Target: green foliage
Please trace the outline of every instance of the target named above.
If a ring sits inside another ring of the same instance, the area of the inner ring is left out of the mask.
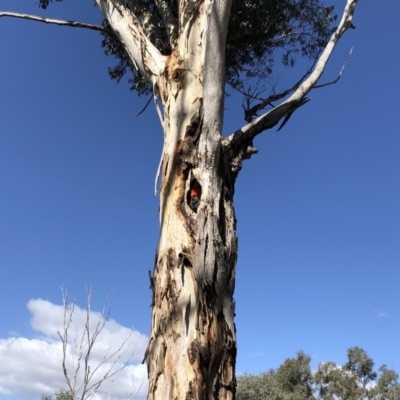
[[[309,400],[313,399],[312,392],[312,385],[313,381],[312,374],[310,367],[310,357],[300,351],[295,358],[288,359],[276,370],[271,370],[258,376],[252,375],[243,375],[238,377],[237,395],[236,396],[237,400]]]
[[[278,368],[275,375],[284,393],[290,393],[290,400],[304,400],[312,398],[312,385],[313,379],[310,365],[311,358],[301,351],[297,353],[297,358],[288,359]]]
[[[343,368],[351,373],[356,376],[360,385],[365,388],[369,382],[373,381],[377,378],[377,373],[373,371],[374,362],[368,355],[365,350],[358,347],[354,347],[349,349],[348,350],[348,361]]]
[[[333,362],[327,362],[319,366],[314,376],[316,388],[319,396],[318,398],[324,400],[334,400],[338,399],[347,400],[359,400],[363,399],[365,392],[364,388],[359,387],[357,383],[357,376],[350,373]]]
[[[69,391],[65,390],[61,390],[54,395],[56,396],[52,396],[46,395],[48,396],[42,396],[42,400],[76,400],[76,399],[73,394]]]
[[[333,13],[333,7],[324,7],[320,0],[233,0],[231,15],[228,28],[226,56],[226,75],[228,83],[233,87],[241,88],[250,80],[260,81],[273,74],[273,68],[279,53],[282,63],[286,66],[294,66],[296,54],[315,60],[326,44],[332,30],[331,26],[336,17]],[[105,34],[102,44],[106,54],[115,56],[119,62],[115,67],[109,69],[110,77],[118,81],[128,72],[133,74],[129,81],[131,88],[142,94],[150,91],[150,87],[135,69],[133,65],[120,42],[113,35]],[[160,29],[161,39],[158,43],[153,42],[164,54],[168,54],[172,45],[168,41],[162,18],[154,4],[154,0],[143,0],[144,4],[155,18]],[[170,3],[174,13],[178,13],[176,1],[171,0]],[[142,13],[135,11],[139,18],[143,20]]]
[[[338,18],[333,13],[333,7],[324,6],[321,0],[233,0],[230,20],[228,28],[226,56],[226,77],[229,84],[236,88],[243,88],[251,81],[254,85],[273,75],[274,68],[278,59],[286,66],[294,66],[297,55],[314,60],[325,46],[332,31],[332,23]],[[119,40],[113,34],[103,33],[102,47],[107,55],[114,56],[118,61],[117,65],[109,69],[109,76],[118,82],[126,74],[130,75],[129,83],[132,89],[141,94],[151,92],[151,87],[135,68]],[[151,33],[147,32],[151,40],[163,54],[170,54],[172,46],[169,42],[163,20],[153,0],[142,0],[135,4],[129,0],[119,0],[131,9],[143,24],[146,32],[146,24],[149,19],[149,14],[154,19],[156,27]],[[178,0],[167,0],[174,14],[178,13]],[[52,0],[39,0],[40,8],[46,8]],[[105,20],[102,26],[110,28]]]
[[[279,392],[278,386],[274,376],[274,372],[272,369],[271,371],[257,375],[247,375],[249,374],[242,375],[237,378],[237,387],[236,400],[263,400],[269,398],[273,399],[273,393]]]
[[[398,374],[384,365],[379,369],[379,373],[373,370],[374,362],[368,355],[366,351],[358,347],[348,349],[348,361],[341,367],[333,362],[321,363],[316,371],[312,372],[310,366],[311,358],[302,352],[297,353],[296,358],[288,359],[276,370],[272,370],[258,375],[242,375],[237,378],[237,400],[400,400],[400,384],[398,380]]]
[[[47,8],[50,2],[53,2],[53,0],[39,0],[38,5],[40,8],[45,9]],[[64,0],[55,0],[56,2],[60,2]]]
[[[228,82],[235,87],[241,87],[249,79],[263,80],[273,74],[273,70],[276,60],[280,57],[282,63],[286,66],[294,66],[296,54],[315,60],[325,46],[332,32],[331,25],[337,18],[333,13],[333,7],[325,7],[320,0],[233,0],[231,15],[228,28],[226,62],[226,73]]]
[[[332,31],[331,26],[336,17],[333,13],[333,7],[324,7],[320,0],[233,0],[231,15],[228,28],[226,56],[226,73],[227,81],[232,87],[241,88],[251,80],[258,82],[273,74],[274,65],[279,53],[283,65],[291,66],[295,65],[295,56],[300,55],[314,60],[326,44]],[[151,91],[150,85],[139,75],[121,44],[113,35],[103,34],[104,38],[102,44],[106,54],[115,56],[119,62],[115,67],[109,69],[110,77],[118,81],[128,72],[133,75],[129,81],[131,88],[142,94]],[[157,21],[161,34],[161,40],[158,44],[153,42],[164,54],[168,54],[171,47],[166,34],[162,18],[154,4],[154,0],[143,0],[144,5],[148,8]],[[176,1],[170,0],[173,12],[177,13]],[[142,15],[135,10],[141,20]]]
[[[373,370],[374,362],[368,355],[366,351],[358,347],[354,347],[347,350],[348,360],[342,368],[331,362],[320,365],[315,375],[315,381],[319,390],[319,395],[321,399],[328,400],[339,399],[354,400],[371,399],[371,387],[374,383],[377,377],[377,373]],[[378,399],[378,393],[376,393],[375,398]]]
[[[388,369],[386,365],[384,365],[379,368],[380,374],[376,387],[371,390],[372,397],[381,400],[400,400],[400,384],[398,380],[399,376],[395,371]]]

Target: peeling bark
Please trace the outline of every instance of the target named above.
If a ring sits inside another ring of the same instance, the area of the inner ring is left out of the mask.
[[[204,88],[205,75],[204,66],[207,31],[209,24],[210,3],[195,3],[181,20],[182,31],[177,48],[167,60],[163,76],[157,80],[159,95],[163,103],[165,139],[163,162],[162,185],[160,189],[161,205],[161,231],[153,277],[154,303],[152,319],[152,332],[146,357],[148,364],[150,384],[149,399],[233,399],[235,390],[235,369],[236,347],[233,295],[237,248],[233,202],[234,176],[223,153],[220,142],[222,123],[221,95],[215,95],[215,89],[207,93]],[[204,104],[206,98],[212,112],[208,112]],[[219,90],[223,96],[223,79]]]
[[[214,169],[207,168],[208,163],[199,154],[199,137],[203,132],[200,118],[196,117],[182,127],[183,137],[177,145],[176,157],[167,168],[165,179],[174,183],[163,187],[161,196],[167,196],[164,202],[161,231],[153,278],[154,302],[152,321],[152,332],[147,355],[150,383],[149,399],[233,399],[235,388],[235,369],[236,347],[233,296],[237,247],[237,239],[235,233],[235,219],[233,207],[233,193],[234,177],[221,150]],[[190,207],[190,194],[195,186],[198,196],[198,208]]]

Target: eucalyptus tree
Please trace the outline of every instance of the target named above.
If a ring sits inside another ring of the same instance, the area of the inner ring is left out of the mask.
[[[374,370],[374,362],[364,349],[357,347],[352,347],[347,350],[347,361],[342,367],[333,362],[323,363],[319,365],[317,370],[314,374],[314,384],[318,395],[317,399],[326,400],[398,400],[400,397],[400,386],[397,373],[385,365],[381,366],[378,371]]]
[[[265,373],[254,375],[245,374],[238,377],[238,381],[236,397],[239,400],[315,400],[313,393],[313,376],[310,365],[311,358],[301,351],[299,351],[296,357],[286,359],[282,365],[276,370],[272,369]]]
[[[385,379],[390,375],[384,374],[383,380],[380,379],[381,384],[378,393],[375,386],[378,375],[374,370],[374,361],[369,356],[366,351],[357,346],[347,349],[347,361],[342,367],[332,362],[320,364],[315,374],[315,383],[318,388],[320,397],[324,400],[330,400],[336,398],[340,400],[351,400],[380,399],[381,394],[384,390],[389,388]],[[384,381],[386,385],[381,385]]]
[[[334,48],[343,34],[351,27],[357,0],[347,0],[341,20],[335,29],[330,28],[334,18],[331,7],[324,7],[319,0],[165,0],[94,0],[105,20],[101,26],[0,11],[0,15],[99,30],[104,34],[103,45],[107,53],[118,57],[118,65],[110,70],[111,77],[119,80],[126,71],[131,71],[131,86],[140,93],[152,93],[164,135],[164,144],[159,168],[160,222],[160,235],[151,282],[153,294],[152,323],[149,345],[145,357],[149,373],[149,399],[233,399],[235,395],[235,376],[236,342],[233,299],[237,253],[236,221],[233,204],[235,181],[242,167],[242,161],[257,153],[252,140],[261,133],[276,126],[281,121],[282,127],[294,111],[309,101],[307,94],[316,87]],[[279,93],[272,91],[264,98],[257,88],[272,72],[278,53],[285,65],[293,65],[296,53],[315,60],[315,64],[289,90]],[[242,92],[246,98],[245,124],[227,136],[222,136],[225,91],[227,84]],[[51,0],[39,0],[39,7],[46,8]]]
[[[302,352],[298,352],[296,358],[286,359],[283,364],[275,370],[271,368],[268,372],[257,375],[242,375],[238,377],[237,400],[368,400],[400,400],[400,384],[398,380],[398,373],[384,365],[380,367],[377,373],[373,368],[374,362],[368,355],[366,351],[358,347],[352,347],[347,350],[348,361],[341,367],[333,361],[321,363],[315,371],[311,370],[310,362],[311,358]]]

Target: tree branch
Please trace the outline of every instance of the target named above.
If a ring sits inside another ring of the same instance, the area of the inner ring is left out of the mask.
[[[263,100],[259,103],[250,108],[245,109],[245,118],[246,122],[250,123],[253,119],[254,116],[258,116],[258,112],[262,110],[269,105],[274,106],[270,104],[285,97],[299,88],[300,85],[312,71],[314,66],[307,70],[307,71],[292,87],[278,94],[274,94]]]
[[[237,157],[238,153],[245,147],[250,144],[254,137],[262,132],[275,126],[281,119],[290,114],[310,100],[306,96],[316,85],[324,71],[328,61],[336,45],[343,34],[350,28],[354,28],[352,20],[358,0],[347,0],[341,21],[339,25],[331,37],[316,64],[313,71],[310,75],[296,90],[290,97],[279,105],[264,114],[236,131],[226,138],[222,138],[222,143],[228,151],[232,158]],[[342,67],[339,78],[343,71]]]
[[[62,20],[46,18],[38,16],[27,14],[16,13],[14,12],[0,11],[0,17],[10,17],[40,22],[48,24],[53,24],[62,26],[66,26],[89,29],[107,33],[114,34],[114,32],[105,28],[104,27],[92,24],[73,21]]]
[[[178,23],[177,19],[172,12],[170,5],[167,1],[163,0],[155,0],[155,3],[162,17],[172,49],[176,44],[178,37]]]
[[[215,132],[221,132],[222,128],[225,90],[225,63],[226,41],[227,30],[231,7],[232,0],[221,0],[217,2],[215,1],[208,3],[209,23],[206,35],[206,48],[203,71],[203,107],[204,113],[203,124],[203,128],[206,126]]]
[[[133,12],[116,0],[95,0],[103,15],[107,20],[114,32],[125,48],[129,56],[136,67],[151,84],[154,76],[160,76],[164,70],[166,57],[162,55],[155,45],[148,39],[137,17]]]
[[[141,0],[127,0],[127,4],[130,10],[140,19],[145,33],[148,39],[161,51],[165,53],[169,47],[168,44],[163,42],[161,32],[155,17]]]
[[[154,92],[150,97],[146,104],[142,109],[142,110],[138,112],[135,116],[136,117],[137,117],[143,113],[147,108],[154,96]]]
[[[93,366],[94,358],[94,347],[106,326],[110,313],[110,299],[108,294],[102,313],[98,313],[97,323],[94,325],[91,320],[97,313],[93,313],[91,309],[94,291],[90,286],[87,293],[87,298],[84,325],[83,327],[71,325],[75,308],[75,300],[69,304],[68,290],[62,287],[63,313],[63,333],[57,332],[62,344],[62,366],[65,379],[68,386],[68,391],[74,399],[86,400],[91,399],[105,381],[113,377],[122,370],[128,366],[132,359],[133,353],[127,356],[126,361],[121,360],[128,351],[133,339],[133,328],[130,332],[117,348],[110,347],[102,359]],[[73,339],[73,350],[70,337],[71,331],[74,329],[83,329],[81,334],[76,333]],[[67,367],[69,356],[74,356],[72,355],[77,354],[76,364],[74,359],[71,369]],[[82,382],[78,386],[78,380]]]
[[[347,59],[344,63],[336,79],[330,82],[329,82],[319,85],[314,86],[313,89],[317,89],[325,87],[331,85],[335,84],[339,81],[350,58],[353,50],[353,46],[350,50],[349,55]]]

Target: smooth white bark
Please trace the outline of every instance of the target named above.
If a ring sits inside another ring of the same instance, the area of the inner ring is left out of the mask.
[[[137,17],[133,14],[125,7],[115,0],[95,0],[103,15],[107,20],[115,33],[125,48],[128,54],[136,67],[149,82],[152,82],[152,76],[160,76],[164,70],[165,66],[166,57],[162,55],[146,36]]]

